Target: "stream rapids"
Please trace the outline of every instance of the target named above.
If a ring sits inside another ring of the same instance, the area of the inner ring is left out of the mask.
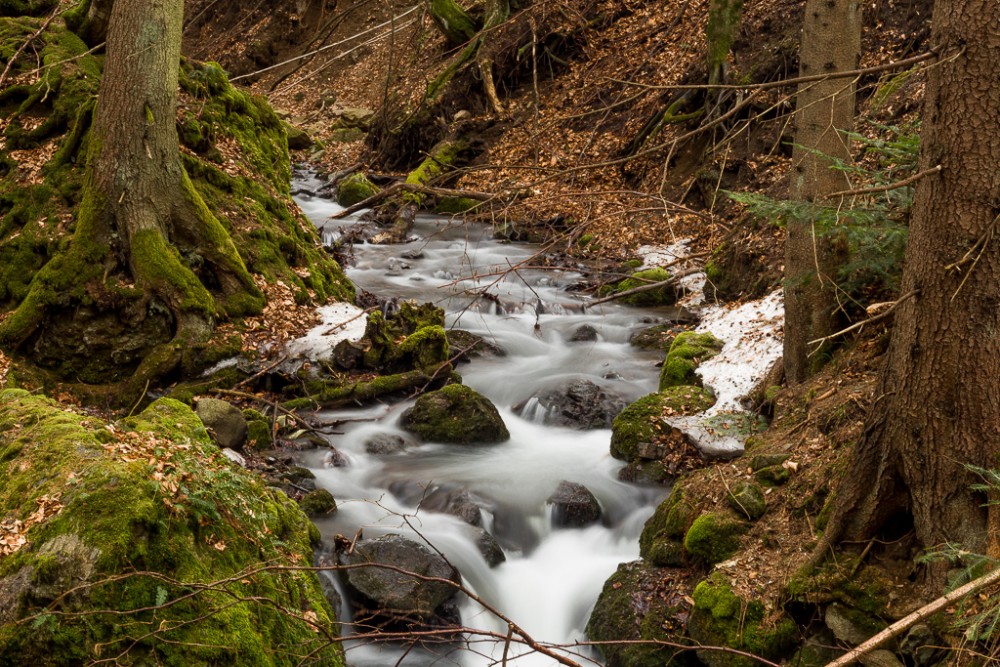
[[[326,467],[323,450],[304,452],[300,462],[315,472],[317,485],[335,495],[339,510],[330,518],[316,522],[326,540],[363,531],[365,539],[394,532],[434,546],[460,570],[465,585],[509,617],[537,641],[563,646],[567,655],[581,664],[602,664],[597,653],[580,645],[588,617],[604,583],[620,563],[638,559],[641,528],[667,490],[619,482],[617,474],[623,464],[609,456],[610,429],[583,431],[545,425],[544,411],[530,401],[536,394],[582,378],[629,402],[656,390],[660,353],[643,351],[628,344],[635,331],[667,320],[670,310],[629,308],[607,303],[585,310],[586,297],[565,291],[581,277],[569,271],[507,270],[538,252],[537,246],[493,240],[490,226],[422,216],[411,233],[413,240],[401,245],[356,245],[348,275],[359,287],[381,296],[435,303],[446,311],[447,326],[470,331],[499,346],[506,355],[478,358],[457,368],[466,383],[496,404],[512,436],[507,443],[475,447],[418,442],[400,453],[377,456],[367,453],[365,444],[375,435],[411,438],[396,425],[410,401],[319,414],[323,420],[350,420],[330,442],[349,462],[345,467]],[[463,641],[417,649],[356,641],[346,642],[348,664],[358,667],[393,665],[460,665],[464,667],[498,664],[504,655],[504,642],[470,633]],[[475,544],[480,531],[452,515],[417,509],[422,495],[433,488],[464,489],[482,501],[482,525],[502,546],[507,560],[491,569]],[[583,528],[554,528],[548,498],[564,479],[587,487],[601,504],[602,522]],[[296,199],[307,217],[320,228],[327,244],[358,219],[327,220],[342,207],[321,197],[299,194]],[[463,626],[506,635],[508,625],[465,597],[460,609]],[[515,644],[508,648],[507,664],[519,667],[556,664],[555,660]],[[317,191],[323,183],[310,178],[296,183],[299,192]],[[572,341],[583,325],[596,330],[596,340]],[[339,617],[350,623],[350,611],[344,606]]]

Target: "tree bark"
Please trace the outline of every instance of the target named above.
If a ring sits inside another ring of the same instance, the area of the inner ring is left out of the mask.
[[[788,219],[787,224],[785,275],[785,312],[784,363],[788,380],[794,384],[810,376],[822,357],[810,358],[807,342],[824,337],[836,330],[835,305],[837,301],[835,277],[843,258],[834,230],[820,228],[815,217],[804,219]],[[796,126],[796,145],[794,149],[791,198],[836,208],[837,200],[822,201],[828,194],[850,188],[844,172],[831,169],[833,159],[851,160],[849,141],[840,133],[852,129],[855,112],[854,84],[850,79],[831,79],[801,85],[797,94]],[[806,0],[800,51],[800,72],[802,76],[851,70],[857,67],[860,50],[861,18],[857,0]]]
[[[15,313],[0,326],[0,341],[16,347],[40,330],[59,325],[47,316],[56,310],[73,313],[81,303],[95,302],[102,311],[122,310],[126,301],[133,321],[168,312],[171,330],[163,338],[170,342],[150,341],[142,362],[129,381],[134,384],[154,380],[175,369],[191,345],[208,340],[218,316],[247,314],[262,308],[263,300],[226,230],[207,208],[182,167],[176,125],[176,112],[183,0],[115,0],[110,16],[105,63],[90,141],[82,198],[71,248],[57,255],[34,277],[29,293]]]
[[[842,482],[822,549],[842,539],[865,539],[873,535],[897,512],[911,512],[917,540],[925,547],[956,541],[968,550],[996,554],[996,520],[984,506],[985,498],[969,489],[976,477],[966,465],[996,468],[1000,445],[1000,241],[996,237],[1000,204],[1000,87],[994,68],[1000,57],[1000,33],[995,28],[995,4],[990,0],[936,0],[931,40],[945,59],[929,70],[922,126],[921,172],[942,164],[940,175],[928,176],[917,183],[901,290],[918,294],[899,307],[876,402],[868,415],[866,434],[855,450]]]

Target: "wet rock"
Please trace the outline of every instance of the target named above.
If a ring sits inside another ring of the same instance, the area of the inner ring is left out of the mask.
[[[646,460],[638,459],[630,462],[618,471],[618,479],[626,483],[649,485],[659,485],[664,484],[675,478],[676,474],[671,473],[661,461],[655,460]]]
[[[682,483],[677,483],[669,495],[657,508],[645,524],[640,537],[640,556],[656,566],[680,566],[684,565],[683,552],[683,540],[696,514],[695,508],[686,498],[686,492]]]
[[[602,514],[600,504],[591,491],[582,485],[563,480],[554,492],[545,502],[553,507],[552,522],[554,527],[567,528],[573,528],[586,526],[600,521]]]
[[[330,492],[324,489],[317,489],[304,495],[300,502],[300,506],[304,513],[311,518],[317,518],[326,516],[336,511],[337,507],[334,497]]]
[[[645,328],[638,331],[630,337],[629,342],[631,345],[645,350],[658,350],[666,354],[677,335],[688,329],[669,323]]]
[[[413,441],[398,434],[384,433],[377,433],[368,438],[364,443],[365,451],[369,454],[376,456],[385,456],[398,453],[404,451],[409,447],[413,445]]]
[[[349,459],[341,452],[335,448],[331,448],[324,456],[323,464],[325,468],[337,468],[348,467],[350,464]]]
[[[598,340],[599,336],[596,328],[588,324],[584,324],[579,327],[573,332],[569,338],[569,342],[593,342]]]
[[[363,172],[356,172],[339,181],[337,188],[337,203],[344,207],[349,207],[361,202],[379,193],[379,189]]]
[[[357,342],[346,340],[342,340],[334,346],[331,357],[331,361],[338,369],[348,371],[359,369],[364,366],[365,352],[365,348]]]
[[[420,249],[414,248],[405,250],[400,253],[400,257],[404,259],[415,260],[419,260],[424,258],[424,252]]]
[[[473,358],[492,356],[505,356],[505,352],[498,346],[482,337],[463,330],[449,329],[446,333],[452,356],[457,356],[457,362],[467,362]]]
[[[476,541],[476,546],[489,566],[493,568],[506,561],[506,556],[501,546],[495,537],[487,531],[481,530]]]
[[[606,581],[592,612],[586,628],[587,638],[599,642],[609,642],[596,647],[603,654],[607,667],[661,667],[667,664],[678,667],[700,665],[691,652],[679,652],[669,647],[641,643],[637,640],[655,640],[675,642],[683,636],[688,614],[688,606],[681,591],[663,590],[663,570],[642,561],[619,564],[617,571]]]
[[[610,428],[615,418],[629,404],[626,399],[602,388],[589,380],[576,379],[563,386],[540,392],[523,404],[517,411],[523,416],[530,419],[540,412],[542,422],[549,425],[585,430]]]
[[[457,488],[437,487],[425,495],[419,504],[418,509],[433,512],[448,514],[458,517],[466,523],[478,527],[482,526],[481,500],[464,488]]]
[[[732,489],[727,495],[727,502],[732,509],[753,521],[759,519],[766,512],[766,502],[763,490],[759,485],[749,481],[741,481],[734,485]]]
[[[213,438],[220,448],[229,448],[237,451],[241,450],[247,438],[248,430],[247,422],[242,412],[227,402],[222,400],[211,398],[202,398],[197,400],[195,411]]]
[[[391,568],[396,568],[422,576],[447,580],[458,584],[460,580],[459,572],[442,557],[425,546],[402,536],[392,534],[359,541],[351,552],[343,557],[345,564],[352,566],[346,573],[347,582],[361,597],[360,612],[381,611],[394,616],[411,616],[418,620],[430,620],[444,604],[456,596],[457,588],[441,581],[429,581]]]
[[[424,440],[450,444],[492,444],[509,440],[510,434],[495,406],[485,397],[464,385],[449,385],[440,390],[427,393],[419,397],[414,405],[402,414],[400,423],[403,429],[416,435]]]

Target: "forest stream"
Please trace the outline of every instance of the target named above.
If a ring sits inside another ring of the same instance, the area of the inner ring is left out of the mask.
[[[584,639],[587,619],[604,583],[620,563],[638,558],[638,539],[644,523],[669,488],[636,485],[619,481],[620,462],[609,455],[610,428],[579,430],[545,424],[546,410],[535,397],[583,379],[597,385],[623,406],[657,389],[659,351],[644,351],[628,343],[639,329],[670,320],[673,309],[642,309],[607,303],[585,310],[586,297],[564,290],[581,277],[571,272],[522,269],[496,275],[539,252],[536,246],[495,241],[490,226],[422,216],[404,245],[354,245],[355,264],[347,273],[359,287],[381,296],[435,303],[446,311],[447,326],[479,334],[505,352],[502,356],[489,354],[457,367],[465,383],[495,403],[512,436],[507,443],[484,446],[420,444],[396,425],[411,401],[319,414],[323,421],[349,420],[330,441],[347,461],[332,466],[328,453],[318,449],[301,454],[301,463],[315,472],[317,484],[335,495],[339,511],[317,524],[328,543],[338,534],[351,538],[360,529],[366,539],[390,532],[432,544],[461,571],[462,582],[540,641],[567,645]],[[494,665],[504,654],[503,642],[469,634],[466,642],[443,644],[416,651],[376,644],[348,644],[348,662],[353,665]],[[600,501],[601,520],[586,527],[554,528],[552,504],[547,501],[563,480],[584,486]],[[328,220],[341,207],[323,198],[299,195],[298,203],[330,243],[351,220]],[[451,514],[417,510],[433,496],[457,493],[479,507],[478,528]],[[508,625],[468,599],[460,608],[462,625],[506,635]],[[516,645],[509,648],[509,665],[554,665],[554,660]],[[491,568],[479,549],[485,529],[502,547],[507,560]],[[373,455],[371,442],[407,443],[401,451]],[[566,650],[579,662],[600,661],[590,650],[572,646]],[[303,192],[314,191],[322,184],[313,179],[296,184]],[[470,294],[484,289],[490,296],[474,298]]]

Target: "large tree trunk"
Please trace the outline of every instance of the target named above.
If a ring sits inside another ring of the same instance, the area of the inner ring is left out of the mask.
[[[14,314],[0,326],[0,341],[16,347],[31,337],[45,339],[46,333],[84,305],[91,312],[96,305],[103,313],[129,311],[127,326],[134,329],[149,318],[164,321],[170,330],[144,344],[133,337],[131,344],[141,347],[143,361],[131,376],[131,385],[152,381],[175,369],[191,345],[208,340],[218,315],[241,315],[261,309],[263,301],[225,228],[207,209],[181,165],[176,127],[176,111],[183,0],[115,0],[110,18],[105,63],[90,141],[83,195],[71,248],[53,258],[34,278],[28,295]]]
[[[1000,243],[996,237],[1000,200],[1000,88],[995,68],[1000,59],[1000,33],[995,28],[993,0],[937,0],[934,7],[932,40],[945,60],[929,69],[923,120],[921,171],[941,164],[942,172],[917,184],[901,293],[916,292],[897,311],[881,385],[869,416],[865,437],[856,449],[843,479],[823,547],[840,540],[865,539],[873,535],[897,512],[911,512],[917,540],[925,547],[954,541],[971,550],[996,552],[996,535],[982,496],[969,490],[977,477],[964,466],[997,467],[1000,444]]]
[[[785,311],[784,364],[789,382],[801,382],[809,376],[820,357],[810,359],[808,342],[829,335],[835,330],[836,272],[843,259],[833,231],[821,229],[816,219],[788,219],[785,270]],[[834,159],[850,160],[850,145],[841,132],[851,130],[855,113],[854,85],[852,79],[834,78],[823,81],[803,84],[797,94],[796,127],[796,146],[793,151],[792,199],[836,207],[839,202],[822,200],[829,193],[849,189],[844,172],[831,169]],[[860,13],[857,0],[806,0],[800,49],[800,74],[806,76],[856,69],[860,50]]]

